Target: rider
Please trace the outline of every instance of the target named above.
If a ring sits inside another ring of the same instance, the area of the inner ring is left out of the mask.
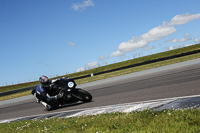
[[[46,76],[41,76],[39,79],[40,83],[37,87],[35,92],[35,96],[37,100],[37,102],[39,102],[43,104],[45,106],[46,110],[50,110],[54,107],[51,106],[56,103],[56,101],[62,98],[63,97],[63,93],[59,93],[56,95],[52,95],[57,89],[58,91],[58,85],[57,87],[56,82],[54,82],[51,80]]]

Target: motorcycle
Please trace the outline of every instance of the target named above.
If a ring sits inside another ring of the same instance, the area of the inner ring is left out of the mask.
[[[61,104],[61,106],[67,104],[76,103],[80,101],[84,103],[92,101],[92,95],[87,91],[80,88],[76,88],[76,84],[74,80],[67,77],[68,78],[61,78],[57,81],[59,86],[57,90],[51,93],[50,95],[55,95],[59,93],[63,93],[63,97],[55,102],[51,103],[49,103],[53,108],[54,109],[58,108]],[[35,93],[36,89],[33,89],[32,92],[33,95],[37,94]],[[37,97],[36,100],[38,100]],[[45,106],[43,103],[42,104]]]

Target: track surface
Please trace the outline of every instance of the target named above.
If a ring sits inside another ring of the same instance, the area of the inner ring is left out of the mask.
[[[44,110],[43,106],[35,102],[35,98],[31,98],[27,100],[8,104],[0,105],[0,120],[26,116],[42,114],[71,110],[101,106],[118,104],[134,102],[151,100],[167,98],[178,97],[182,96],[199,95],[200,93],[200,62],[195,64],[189,65],[162,71],[157,72],[156,69],[152,69],[156,72],[152,73],[138,76],[127,77],[127,79],[125,75],[121,80],[111,80],[102,84],[96,84],[86,88],[83,87],[83,89],[88,90],[93,96],[93,102],[83,104],[67,105],[61,108],[49,112]]]

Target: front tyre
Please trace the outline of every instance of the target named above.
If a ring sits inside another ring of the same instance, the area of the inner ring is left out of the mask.
[[[81,96],[82,100],[84,103],[92,101],[92,95],[88,92],[84,90],[80,89],[78,94],[80,98]]]

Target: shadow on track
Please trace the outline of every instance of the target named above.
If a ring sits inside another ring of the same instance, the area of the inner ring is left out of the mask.
[[[57,108],[55,108],[49,111],[59,110],[64,108],[76,106],[88,103],[90,102],[76,102],[78,103],[73,103],[61,105]],[[95,101],[90,101],[93,102]]]

